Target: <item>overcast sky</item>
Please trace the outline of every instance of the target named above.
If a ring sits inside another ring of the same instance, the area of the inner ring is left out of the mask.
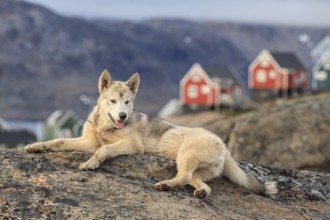
[[[152,18],[184,18],[198,20],[229,21],[239,22],[277,24],[307,26],[325,26],[330,27],[330,0],[26,0],[46,7],[62,15],[86,17],[87,18],[110,18],[132,20],[138,20]]]

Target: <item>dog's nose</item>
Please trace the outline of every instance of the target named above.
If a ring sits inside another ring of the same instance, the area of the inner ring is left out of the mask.
[[[127,118],[127,114],[123,112],[120,112],[119,115],[120,120],[125,120]]]

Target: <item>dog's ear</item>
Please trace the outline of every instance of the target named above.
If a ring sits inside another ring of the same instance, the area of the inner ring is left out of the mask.
[[[134,73],[126,83],[129,88],[134,95],[137,93],[140,81],[140,78],[138,73],[135,73],[135,75]]]
[[[99,88],[99,92],[102,93],[107,87],[108,89],[110,85],[112,81],[112,79],[110,73],[109,74],[108,70],[104,70],[101,75],[99,79],[98,88]]]

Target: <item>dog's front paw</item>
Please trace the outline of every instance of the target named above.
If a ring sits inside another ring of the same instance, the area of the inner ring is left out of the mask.
[[[43,145],[39,143],[34,143],[36,144],[31,144],[24,147],[25,151],[29,153],[34,153],[41,152],[44,148],[44,146]]]
[[[86,171],[90,170],[94,170],[99,167],[100,164],[94,160],[91,159],[81,164],[79,167],[80,170],[84,170]]]

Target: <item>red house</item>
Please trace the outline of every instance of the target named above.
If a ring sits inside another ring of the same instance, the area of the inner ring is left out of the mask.
[[[199,63],[195,63],[185,75],[180,82],[180,100],[183,105],[195,107],[199,106],[210,107],[218,106],[220,103],[219,94],[220,96],[220,88],[219,84],[212,81],[204,70]]]
[[[234,75],[232,70],[226,67],[208,67],[204,69],[206,70],[205,71],[212,80],[214,82],[220,85],[220,105],[223,106],[230,107],[234,107],[235,105],[239,106],[243,100],[244,98],[244,91],[243,84],[240,80],[240,79],[235,76],[237,75]]]
[[[307,90],[307,82],[308,78],[306,69],[296,56],[292,53],[271,52],[267,50],[260,51],[260,53],[250,65],[249,68],[249,80],[248,84],[251,91],[252,98],[259,99],[269,98],[274,97],[291,96],[297,94],[301,94]]]

